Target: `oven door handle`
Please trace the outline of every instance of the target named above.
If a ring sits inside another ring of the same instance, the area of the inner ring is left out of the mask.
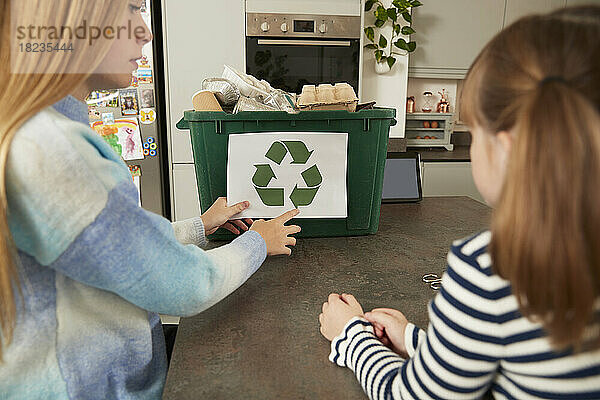
[[[342,41],[310,40],[305,40],[283,39],[279,40],[275,39],[258,39],[258,45],[278,45],[301,46],[327,46],[348,47],[352,46],[350,41]]]

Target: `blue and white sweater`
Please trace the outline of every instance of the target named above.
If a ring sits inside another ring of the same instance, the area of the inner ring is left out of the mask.
[[[70,96],[58,104],[35,115],[20,128],[11,145],[7,169],[8,216],[10,229],[18,251],[17,265],[22,294],[17,300],[18,314],[12,343],[4,349],[4,363],[0,364],[0,399],[160,399],[165,380],[167,368],[164,338],[158,313],[183,316],[197,314],[219,301],[237,288],[257,270],[266,257],[266,243],[256,231],[246,232],[231,243],[211,251],[203,251],[198,246],[206,243],[202,220],[197,218],[172,224],[166,219],[138,207],[138,195],[127,166],[103,139],[87,126],[87,107]]]
[[[575,354],[569,351],[555,352],[541,325],[524,318],[519,311],[517,301],[508,282],[492,272],[491,259],[487,249],[492,234],[487,231],[468,239],[455,242],[448,255],[447,270],[442,279],[442,288],[428,307],[430,323],[426,333],[409,323],[404,336],[409,359],[405,360],[384,346],[375,336],[371,324],[364,319],[357,317],[348,322],[342,333],[332,341],[330,360],[338,365],[350,368],[356,375],[370,399],[426,399],[430,398],[459,399],[479,398],[490,390],[497,399],[515,398],[520,399],[540,398],[557,399],[600,399],[600,349],[591,352]]]

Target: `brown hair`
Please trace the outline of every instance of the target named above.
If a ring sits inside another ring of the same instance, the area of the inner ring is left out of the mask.
[[[93,53],[82,48],[71,53],[69,58],[57,55],[44,57],[32,57],[30,53],[17,51],[12,46],[11,11],[27,22],[39,26],[77,26],[85,16],[87,22],[97,26],[115,26],[123,16],[128,2],[124,0],[98,1],[42,0],[0,0],[0,329],[0,361],[3,356],[3,351],[11,342],[17,316],[15,296],[20,290],[18,275],[16,251],[8,225],[6,185],[5,177],[8,154],[12,140],[19,127],[34,114],[62,99],[87,79],[90,74],[70,74],[65,72],[72,70],[94,71],[110,48],[110,42],[106,41],[95,46]],[[39,74],[29,73],[14,73],[11,69],[11,62],[21,71],[47,70],[59,72]]]
[[[524,17],[500,32],[483,50],[472,65],[463,87],[462,114],[466,122],[491,134],[509,130],[514,137],[503,189],[492,219],[492,236],[490,250],[495,270],[511,283],[523,315],[542,322],[554,345],[559,348],[570,346],[578,348],[585,343],[598,348],[598,338],[586,330],[596,321],[594,303],[600,296],[600,183],[600,6],[565,8],[549,14]]]

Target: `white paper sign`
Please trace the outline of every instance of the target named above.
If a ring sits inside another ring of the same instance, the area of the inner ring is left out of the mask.
[[[300,211],[298,218],[347,218],[347,191],[346,182],[348,133],[327,133],[315,132],[297,133],[283,132],[281,133],[252,133],[229,135],[227,175],[227,192],[228,204],[234,204],[241,201],[249,201],[251,207],[236,217],[243,218],[271,218],[297,207]]]

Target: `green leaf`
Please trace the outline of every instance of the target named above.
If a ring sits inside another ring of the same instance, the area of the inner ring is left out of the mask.
[[[373,27],[368,27],[364,29],[365,34],[370,41],[373,42],[374,42],[374,31]]]
[[[422,5],[423,4],[419,1],[417,0],[414,0],[410,1],[411,6],[414,8],[414,7],[418,7]]]
[[[408,51],[408,44],[404,39],[400,38],[393,44],[397,47],[403,50]]]
[[[383,62],[382,63],[387,61],[388,57],[387,56],[383,56],[379,61],[379,62]]]
[[[394,35],[398,35],[399,34],[401,30],[401,26],[399,25],[394,24],[393,28],[394,34]]]
[[[383,6],[378,6],[378,7],[374,14],[377,19],[385,21],[388,18],[387,11]]]
[[[376,52],[375,50],[375,54],[374,52],[377,62],[381,62],[380,61],[383,56],[383,51],[381,50],[377,50]]]
[[[388,58],[387,56],[387,61],[388,65],[390,68],[391,69],[394,64],[395,64],[396,60],[394,57],[390,56]]]
[[[415,30],[409,26],[404,26],[406,27],[402,27],[401,33],[404,35],[410,35],[415,33]]]
[[[385,20],[383,20],[377,19],[375,22],[375,26],[379,28],[380,28],[385,24]]]
[[[407,9],[411,7],[411,5],[410,1],[406,0],[394,0],[392,3],[395,7],[399,9],[400,12],[403,12],[407,10]]]
[[[392,7],[387,9],[387,13],[388,17],[394,21],[395,23],[397,20],[398,16],[395,8]]]
[[[365,11],[367,11],[367,12],[371,10],[373,6],[376,2],[376,0],[367,0],[365,4]]]
[[[376,49],[378,48],[376,44],[368,44],[364,46],[365,48],[372,49]]]
[[[388,42],[386,38],[381,33],[379,40],[379,47],[382,48],[386,48],[388,44]]]
[[[412,41],[407,44],[408,50],[409,52],[413,52],[416,48],[416,42],[414,41]]]
[[[409,23],[413,22],[412,21],[412,18],[410,14],[411,13],[405,12],[403,12],[402,15],[405,21]]]

